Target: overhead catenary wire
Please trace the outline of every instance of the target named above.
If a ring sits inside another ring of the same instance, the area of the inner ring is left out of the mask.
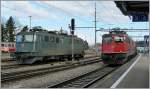
[[[7,8],[11,10],[18,11],[16,9],[8,7],[4,5],[1,5],[2,7]]]

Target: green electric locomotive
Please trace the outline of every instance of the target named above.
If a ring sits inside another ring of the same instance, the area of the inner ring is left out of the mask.
[[[51,59],[66,59],[64,58],[71,59],[72,57],[72,35],[67,35],[69,34],[63,33],[61,30],[60,32],[56,31],[48,31],[36,28],[34,28],[27,32],[21,32],[17,34],[16,39],[16,62],[19,64],[32,64],[38,61],[45,61]],[[76,37],[78,36],[73,36],[74,42],[74,57],[77,58],[81,58],[84,56],[84,52],[87,48],[88,50],[88,45],[87,41],[81,40],[83,39]]]

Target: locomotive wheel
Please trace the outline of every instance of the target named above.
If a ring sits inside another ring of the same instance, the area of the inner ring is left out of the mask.
[[[43,57],[42,61],[45,62],[49,59],[48,58],[46,55],[45,57]]]
[[[65,58],[63,56],[59,56],[58,59],[60,61],[61,61]]]

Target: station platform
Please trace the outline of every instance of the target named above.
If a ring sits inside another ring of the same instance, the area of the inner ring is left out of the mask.
[[[149,59],[149,55],[147,54],[139,54],[131,60],[120,67],[115,71],[104,78],[102,80],[98,81],[94,84],[89,87],[92,88],[149,88],[149,65],[150,63]]]
[[[117,81],[112,85],[117,87],[114,88],[149,88],[149,62],[150,64],[149,59],[149,55],[147,54],[140,54],[140,56],[138,60],[137,58],[137,62],[133,64],[133,67],[129,69],[127,73],[125,72],[124,74],[126,73],[126,75],[123,75],[120,77],[120,81],[118,78],[119,81]],[[122,76],[122,80],[121,78]],[[118,85],[117,83],[118,82]],[[115,84],[116,83],[116,86]]]

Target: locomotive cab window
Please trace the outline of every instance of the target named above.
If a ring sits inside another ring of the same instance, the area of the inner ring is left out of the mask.
[[[17,35],[16,40],[16,42],[33,42],[33,36],[34,35]],[[34,38],[35,39],[36,39],[36,35]]]
[[[23,40],[23,36],[21,35],[17,35],[16,38],[16,42],[22,42]]]
[[[124,38],[123,37],[115,36],[114,39],[115,42],[123,42],[124,40]]]

